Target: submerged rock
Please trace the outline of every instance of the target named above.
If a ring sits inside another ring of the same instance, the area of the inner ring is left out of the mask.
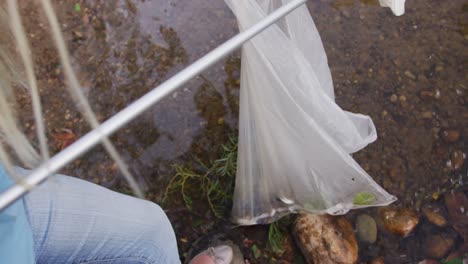
[[[383,257],[378,257],[373,259],[367,264],[384,264],[384,260]]]
[[[379,215],[379,223],[381,223],[385,230],[389,232],[400,236],[405,237],[411,233],[419,223],[419,217],[416,211],[404,208],[400,209],[385,208],[380,210]]]
[[[452,252],[446,257],[446,261],[452,261],[456,259],[461,259],[465,256],[466,261],[467,260],[468,260],[467,256],[466,256],[468,252],[468,241],[466,241],[461,245],[456,249],[456,250]]]
[[[434,93],[431,91],[421,91],[420,94],[421,99],[430,99],[434,98]]]
[[[340,216],[319,215],[305,214],[300,214],[297,218],[293,229],[293,233],[297,243],[308,263],[321,264],[352,264],[357,262],[358,254],[358,247],[352,226],[346,219]]]
[[[442,215],[441,210],[440,208],[434,208],[427,206],[426,206],[422,208],[422,212],[429,222],[440,227],[443,227],[447,225],[447,221],[445,217]]]
[[[409,78],[413,80],[417,79],[416,78],[416,76],[410,71],[408,70],[404,72],[404,75]]]
[[[432,235],[428,237],[427,237],[424,242],[424,250],[427,256],[434,258],[439,259],[445,256],[454,245],[455,242],[453,238],[442,236],[444,235]]]
[[[457,142],[460,138],[460,132],[456,130],[445,130],[442,132],[442,136],[445,142],[446,141],[448,143],[452,143]]]
[[[358,239],[363,242],[370,243],[374,243],[377,239],[377,226],[375,220],[370,215],[364,214],[362,214],[357,217],[356,222],[356,227]]]
[[[421,113],[422,118],[425,119],[431,119],[433,116],[432,112],[428,111],[425,111]]]
[[[456,192],[449,192],[444,195],[445,200],[445,204],[447,208],[453,228],[460,234],[465,241],[468,241],[468,216],[466,212],[468,208],[468,199],[464,193],[460,191]]]

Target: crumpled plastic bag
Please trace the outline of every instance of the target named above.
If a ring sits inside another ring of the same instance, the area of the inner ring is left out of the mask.
[[[352,209],[373,206],[388,205],[396,199],[377,184],[353,159],[350,154],[359,150],[377,139],[376,128],[369,116],[344,111],[335,103],[332,79],[325,52],[318,32],[306,6],[303,5],[244,45],[242,50],[239,131],[239,149],[232,215],[233,222],[243,225],[270,223],[289,213],[306,212],[320,214],[342,215]],[[289,2],[289,0],[225,0],[237,17],[240,31],[245,30],[265,17],[272,11]]]

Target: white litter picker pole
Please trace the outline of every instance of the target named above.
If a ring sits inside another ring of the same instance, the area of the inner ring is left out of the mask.
[[[143,112],[208,68],[240,47],[246,42],[273,24],[278,20],[305,3],[308,0],[294,0],[289,3],[276,10],[250,28],[240,33],[210,52],[200,59],[146,94],[104,122],[97,128],[91,131],[82,137],[65,149],[35,169],[26,177],[21,182],[14,185],[0,194],[0,210],[2,210],[24,195],[45,180],[50,176],[87,151],[99,143],[105,136],[109,136]]]

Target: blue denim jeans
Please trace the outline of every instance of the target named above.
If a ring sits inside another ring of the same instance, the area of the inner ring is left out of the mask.
[[[26,212],[32,229],[35,247],[36,263],[92,263],[96,264],[107,263],[147,264],[152,263],[180,263],[175,235],[171,225],[164,211],[156,204],[111,191],[95,184],[71,177],[59,175],[55,175],[25,197]]]

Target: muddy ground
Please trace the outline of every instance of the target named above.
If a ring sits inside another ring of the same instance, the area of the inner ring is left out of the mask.
[[[379,139],[354,156],[364,169],[380,184],[399,199],[394,206],[419,211],[423,205],[440,206],[445,213],[444,194],[455,191],[466,194],[467,168],[466,161],[468,129],[467,46],[468,37],[467,4],[462,0],[441,1],[435,0],[408,0],[406,14],[401,17],[394,17],[388,8],[380,8],[374,0],[320,0],[307,3],[322,37],[333,76],[337,103],[345,110],[370,115],[377,127]],[[207,52],[237,33],[235,18],[222,0],[177,1],[171,0],[75,1],[53,1],[73,59],[73,64],[83,88],[99,118],[103,121]],[[219,146],[227,141],[229,135],[235,135],[237,127],[240,59],[237,52],[186,85],[115,134],[112,139],[125,160],[146,190],[148,199],[160,203],[169,180],[174,174],[173,164],[193,164],[195,159],[209,161],[219,157]],[[62,69],[51,41],[46,20],[33,1],[19,1],[32,44],[51,147],[55,153],[89,130],[65,89]],[[403,238],[380,231],[377,242],[370,244],[360,243],[360,262],[364,263],[380,255],[388,263],[416,263],[432,255],[423,248],[427,238],[435,234],[451,237],[455,242],[441,260],[463,243],[462,234],[450,224],[445,227],[436,227],[421,215],[421,223],[410,236]],[[207,233],[230,229],[229,221],[219,220],[206,211],[190,211],[178,200],[164,206],[175,228],[182,258],[195,240]],[[128,190],[112,160],[98,147],[65,168],[62,172],[124,192]],[[283,256],[270,253],[266,244],[267,227],[235,228],[234,236],[250,263],[300,263],[297,250],[291,242]],[[35,137],[29,98],[24,94],[18,94],[21,123],[31,138]],[[348,213],[347,217],[353,224],[356,216],[365,212],[377,218],[377,208]],[[263,253],[251,252],[254,244]]]

